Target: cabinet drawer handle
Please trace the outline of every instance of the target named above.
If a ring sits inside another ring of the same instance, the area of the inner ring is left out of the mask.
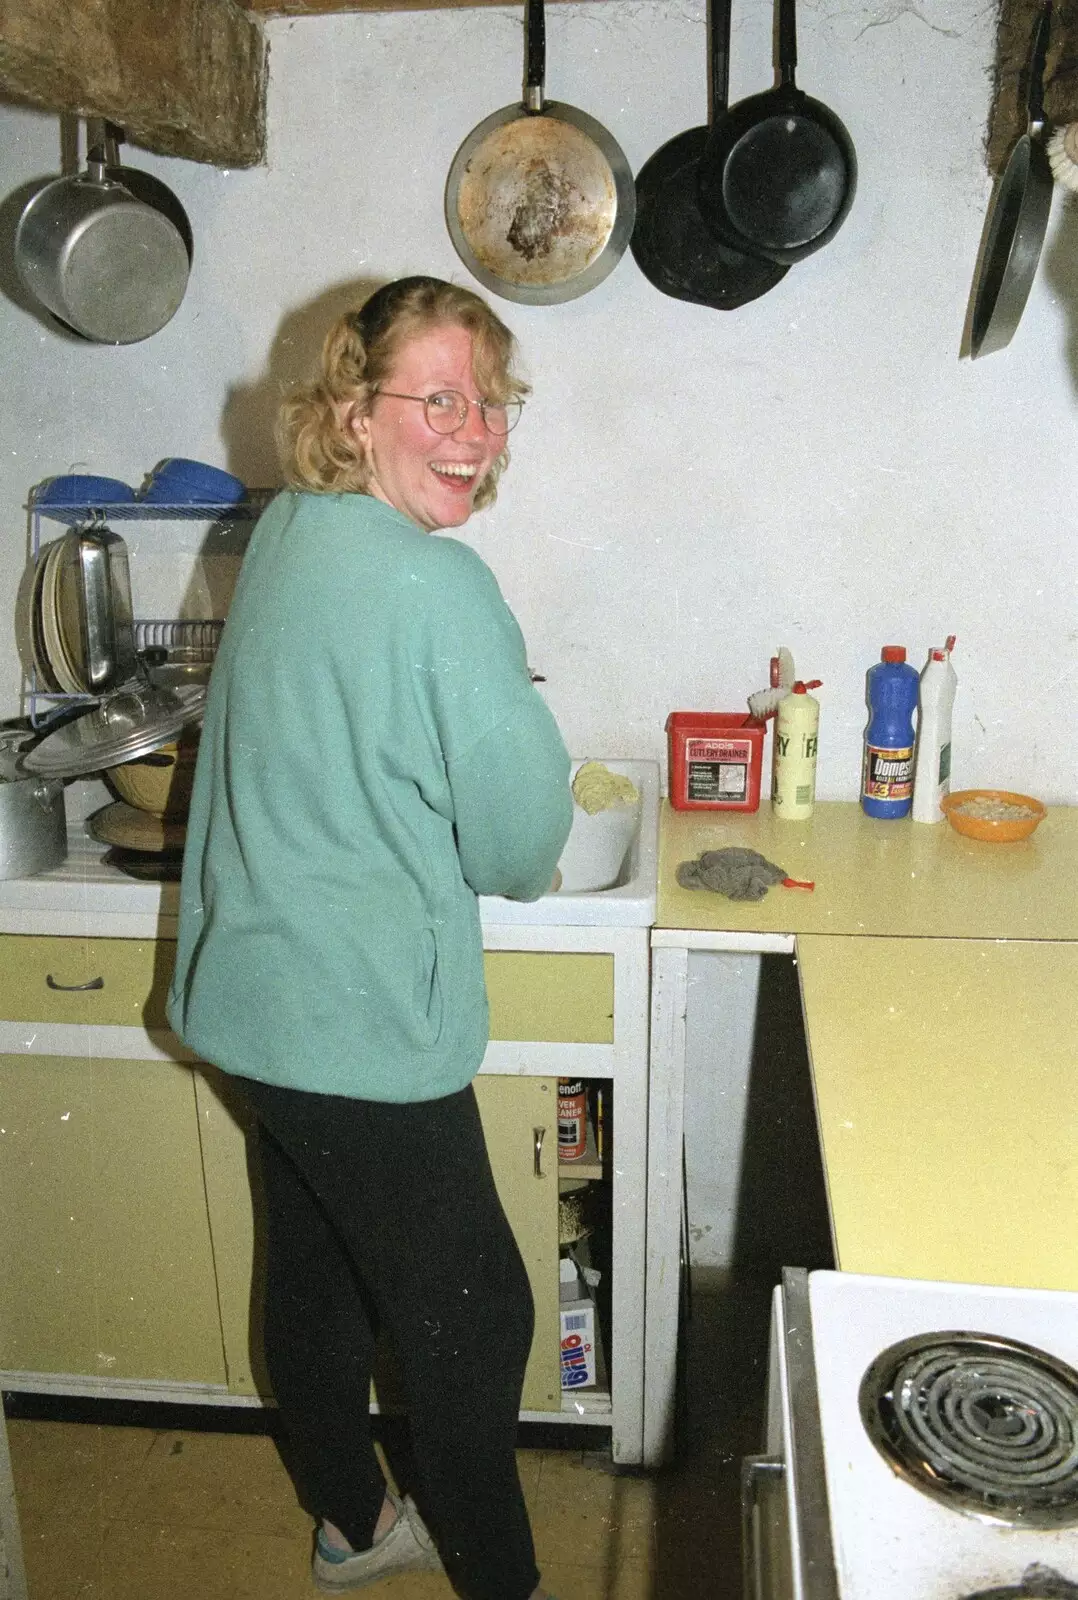
[[[46,974],[46,984],[51,990],[68,992],[94,990],[101,990],[104,986],[104,978],[99,976],[92,980],[81,984],[63,984],[56,982],[51,974]]]
[[[543,1178],[544,1174],[542,1170],[542,1152],[546,1129],[542,1127],[533,1127],[534,1153],[534,1174],[536,1178]]]

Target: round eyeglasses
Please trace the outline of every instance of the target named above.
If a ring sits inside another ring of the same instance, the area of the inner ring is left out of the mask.
[[[428,396],[414,395],[379,389],[375,393],[390,397],[416,401],[424,404],[426,421],[433,431],[443,435],[452,434],[465,424],[470,405],[477,408],[488,431],[494,436],[504,436],[515,427],[521,416],[523,402],[519,399],[511,399],[503,402],[481,401],[470,401],[460,392],[452,389],[439,391]]]

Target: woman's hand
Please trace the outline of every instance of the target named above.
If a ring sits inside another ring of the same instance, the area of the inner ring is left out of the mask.
[[[560,869],[556,868],[550,888],[548,892],[555,893],[560,890],[562,883],[562,875]]]

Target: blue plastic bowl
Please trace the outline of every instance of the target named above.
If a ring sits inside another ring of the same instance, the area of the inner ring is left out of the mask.
[[[165,505],[207,504],[212,505],[232,505],[244,499],[247,492],[243,482],[228,472],[204,463],[183,458],[169,458],[155,467],[140,497],[143,503]]]
[[[133,502],[136,493],[129,485],[113,478],[83,474],[68,474],[55,477],[38,486],[34,491],[33,502],[38,508],[63,507],[75,505],[86,505],[96,509],[100,506]]]

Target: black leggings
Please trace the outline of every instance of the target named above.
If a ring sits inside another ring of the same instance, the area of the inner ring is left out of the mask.
[[[419,1477],[416,1496],[454,1586],[466,1600],[526,1600],[538,1582],[531,1531],[515,1463],[516,1425],[534,1320],[529,1281],[493,1182],[473,1090],[414,1104],[388,1104],[317,1094],[239,1080],[257,1117],[267,1216],[265,1350],[297,1486],[306,1507],[337,1525],[356,1549],[369,1547],[386,1488],[370,1432],[369,1391],[376,1323],[386,1330],[401,1375]]]

